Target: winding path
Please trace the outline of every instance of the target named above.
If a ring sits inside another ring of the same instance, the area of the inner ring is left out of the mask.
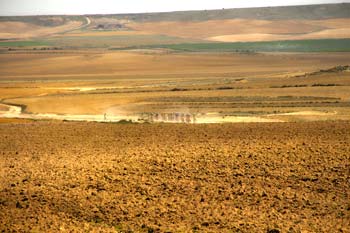
[[[80,28],[84,28],[90,25],[91,23],[91,21],[89,17],[87,15],[85,18],[87,22],[86,24],[81,26]]]

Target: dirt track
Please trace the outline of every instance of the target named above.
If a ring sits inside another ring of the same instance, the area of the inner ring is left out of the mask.
[[[275,229],[285,232],[349,232],[350,210],[349,196],[350,192],[350,126],[350,122],[274,123],[219,125],[130,125],[91,123],[36,122],[21,124],[0,124],[0,230],[7,232],[59,232],[79,231],[106,232],[124,231],[147,232],[264,232]]]

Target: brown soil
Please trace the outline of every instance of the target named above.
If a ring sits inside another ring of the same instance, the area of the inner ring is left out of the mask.
[[[340,19],[316,20],[265,20],[243,19],[219,20],[212,20],[199,22],[195,21],[186,22],[174,21],[148,22],[138,23],[133,22],[127,25],[133,29],[145,32],[187,38],[205,39],[209,40],[229,42],[242,41],[262,41],[308,39],[335,38],[345,38],[349,37],[349,26],[350,19],[338,18]]]
[[[253,55],[245,54],[214,53],[210,54],[196,53],[154,54],[147,54],[132,52],[102,52],[93,54],[89,53],[81,54],[72,52],[65,54],[58,54],[50,53],[38,54],[34,53],[20,54],[0,54],[0,80],[12,78],[38,79],[41,78],[60,79],[64,78],[69,79],[77,79],[98,78],[105,77],[114,78],[126,75],[142,75],[161,76],[171,74],[178,74],[185,75],[186,78],[196,74],[202,77],[211,76],[215,74],[229,74],[237,76],[250,74],[253,75],[265,74],[269,75],[286,72],[311,72],[315,70],[324,69],[339,65],[348,65],[350,60],[349,53],[313,53],[291,54],[257,54]],[[266,66],[266,64],[274,64],[270,66]]]
[[[7,232],[70,232],[74,231],[107,232],[125,231],[148,232],[268,232],[315,232],[349,232],[350,210],[349,196],[350,192],[350,122],[278,123],[211,125],[201,125],[127,124],[69,123],[36,122],[28,124],[0,124],[0,230]]]

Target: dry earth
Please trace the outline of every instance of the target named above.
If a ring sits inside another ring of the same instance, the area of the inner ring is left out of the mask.
[[[209,53],[153,53],[149,54],[141,52],[110,52],[102,51],[79,53],[70,51],[59,53],[37,53],[33,52],[17,53],[8,53],[0,54],[0,80],[7,79],[16,79],[37,80],[41,78],[46,79],[71,79],[86,80],[90,78],[95,79],[101,79],[106,77],[115,78],[134,75],[143,76],[149,75],[151,78],[162,77],[165,75],[180,74],[183,79],[195,75],[198,77],[208,77],[219,74],[224,74],[236,77],[251,75],[257,76],[262,75],[269,76],[277,74],[301,72],[310,72],[339,65],[348,65],[350,60],[349,53],[302,53],[298,54],[294,53],[289,54],[283,53],[278,54],[268,53],[255,54]]]
[[[227,42],[248,41],[264,41],[287,40],[315,39],[336,38],[348,38],[350,35],[350,19],[347,18],[343,19],[316,20],[265,20],[243,19],[219,20],[199,21],[201,22],[192,21],[188,22],[172,21],[137,23],[130,22],[127,27],[140,31],[157,34],[161,34],[186,38],[199,39]]]
[[[138,22],[130,20],[120,20],[113,18],[87,18],[87,23],[83,23],[79,21],[68,20],[65,24],[58,26],[43,26],[25,22],[11,21],[6,21],[0,22],[0,39],[17,39],[40,38],[59,36],[59,38],[72,37],[81,37],[81,39],[89,39],[98,43],[102,39],[107,43],[113,43],[105,36],[135,36],[150,35],[159,36],[164,35],[176,38],[182,38],[190,40],[217,41],[225,42],[250,41],[302,40],[305,39],[327,39],[350,38],[350,18],[323,19],[319,20],[303,20],[299,19],[291,20],[281,20],[235,19],[196,21],[166,21],[144,22]],[[108,28],[119,24],[123,28]],[[100,30],[95,30],[99,25],[104,27]],[[78,43],[71,40],[70,43]],[[78,30],[84,28],[84,30]]]
[[[36,37],[42,37],[65,32],[68,31],[78,29],[84,24],[78,21],[70,21],[60,26],[51,27],[39,26],[34,24],[21,22],[13,22],[0,22],[0,39],[26,39]]]
[[[0,86],[0,117],[18,117],[37,119],[98,120],[116,121],[122,119],[140,120],[149,118],[149,114],[167,114],[180,113],[197,115],[197,123],[242,122],[252,121],[256,122],[287,121],[342,120],[350,120],[350,74],[346,66],[340,66],[347,69],[340,71],[336,69],[327,71],[331,66],[350,63],[348,53],[320,54],[276,54],[272,53],[251,55],[243,54],[215,53],[211,54],[189,53],[166,54],[168,53],[120,52],[105,53],[94,51],[74,53],[72,50],[62,53],[11,53],[0,55],[1,62],[0,70],[3,75]],[[8,103],[23,106],[24,114],[19,116],[20,110],[9,110]],[[273,65],[266,67],[265,64],[268,59]],[[319,69],[327,69],[321,73]],[[109,117],[104,118],[105,112]]]
[[[264,117],[264,121],[273,119],[285,121],[350,119],[350,74],[348,70],[341,71],[319,72],[336,66],[350,64],[349,53],[272,53],[250,54],[210,53],[176,53],[135,51],[131,52],[73,51],[63,51],[59,53],[40,52],[10,53],[0,54],[0,102],[25,106],[26,113],[57,114],[97,114],[99,119],[103,119],[103,114],[107,113],[110,117],[119,116],[127,119],[138,118],[143,113],[172,113],[215,114],[220,117],[229,116]],[[315,116],[280,115],[276,116],[271,115],[306,111],[315,113]],[[0,105],[0,111],[6,111],[5,105]]]
[[[5,232],[73,232],[77,231],[104,232],[277,232],[340,232],[349,232],[350,210],[350,171],[350,122],[232,124],[216,125],[117,124],[53,122],[34,122],[25,124],[7,123],[0,124],[0,231]]]

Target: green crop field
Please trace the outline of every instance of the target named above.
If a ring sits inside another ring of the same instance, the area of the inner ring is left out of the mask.
[[[180,51],[199,52],[203,51],[204,52],[218,51],[219,52],[350,52],[350,39],[323,39],[321,40],[300,40],[280,41],[258,42],[246,42],[224,43],[186,43],[166,45],[148,46],[154,48],[163,48],[175,50]]]
[[[191,43],[198,42],[197,40],[189,40],[176,37],[172,37],[164,35],[114,35],[112,36],[81,36],[77,37],[71,36],[65,36],[53,38],[43,38],[39,40],[21,41],[0,41],[0,47],[24,47],[47,46],[53,46],[63,48],[123,48],[128,47],[151,46],[155,46],[159,44],[165,45],[168,44],[186,43],[187,42]]]
[[[112,50],[147,49],[161,48],[187,52],[272,52],[350,52],[350,39],[331,39],[309,40],[270,41],[266,42],[245,42],[223,43],[189,41],[181,38],[158,35],[120,35],[116,36],[100,36],[74,37],[52,38],[39,40],[21,41],[0,41],[0,47],[23,47],[46,46],[55,46],[69,48],[109,48]]]
[[[32,40],[30,41],[0,41],[0,47],[25,47],[42,46],[50,46],[51,44],[47,41],[40,41]]]
[[[61,38],[51,38],[47,40],[50,44],[61,47],[76,48],[102,48],[117,47],[115,48],[134,46],[151,46],[159,44],[165,44],[184,43],[188,41],[181,38],[173,37],[162,35],[114,35],[112,36],[83,36],[75,37],[65,36]],[[194,42],[193,40],[189,42]]]

